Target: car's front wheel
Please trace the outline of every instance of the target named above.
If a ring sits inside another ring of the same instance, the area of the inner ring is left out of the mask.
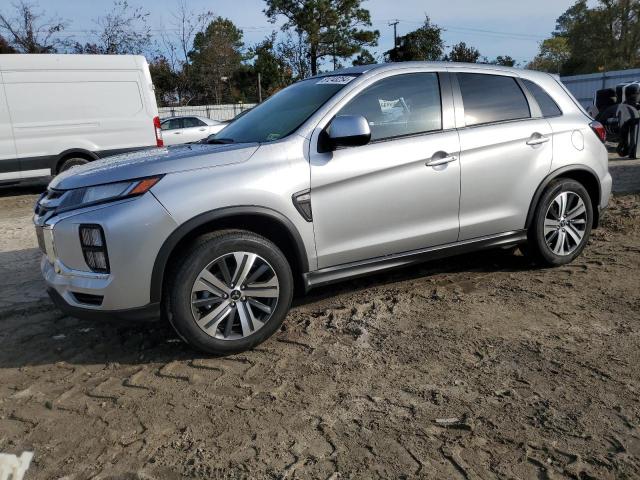
[[[578,257],[588,242],[593,222],[593,210],[590,197],[583,185],[574,180],[568,179],[556,179],[548,186],[538,203],[532,225],[529,232],[528,244],[529,250],[537,262],[549,266],[557,266],[569,263]]]
[[[234,353],[250,349],[270,337],[281,325],[290,307],[293,293],[293,281],[291,269],[284,255],[276,245],[267,239],[251,232],[239,230],[226,230],[213,233],[199,239],[181,257],[169,280],[169,288],[166,305],[169,320],[179,335],[190,344],[199,349],[218,355]]]

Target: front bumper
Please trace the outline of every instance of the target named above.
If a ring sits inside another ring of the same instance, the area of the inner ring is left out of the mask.
[[[157,303],[149,304],[143,307],[129,309],[108,311],[97,309],[75,306],[68,303],[56,289],[52,288],[48,288],[47,293],[56,306],[67,315],[77,318],[91,320],[113,320],[136,321],[143,321],[158,320],[161,315],[160,305]]]
[[[44,227],[46,252],[41,261],[41,271],[52,299],[64,311],[76,317],[105,318],[119,317],[132,319],[157,317],[159,313],[158,305],[151,302],[150,297],[151,276],[156,257],[164,241],[178,225],[151,193],[139,197],[46,219],[34,218],[35,225]],[[109,259],[110,273],[92,272],[85,262],[80,243],[79,227],[84,224],[97,224],[103,228]]]

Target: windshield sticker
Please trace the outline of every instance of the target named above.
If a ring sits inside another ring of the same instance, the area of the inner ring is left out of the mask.
[[[316,84],[326,84],[343,85],[347,84],[357,77],[351,76],[329,76],[321,79]]]

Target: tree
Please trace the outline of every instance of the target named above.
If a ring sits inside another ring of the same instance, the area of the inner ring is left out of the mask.
[[[282,88],[292,83],[292,74],[287,64],[285,59],[278,55],[276,48],[276,37],[275,32],[267,38],[253,49],[254,61],[253,67],[256,73],[260,73],[263,92],[266,96],[270,96]]]
[[[103,54],[142,54],[147,53],[152,44],[150,27],[148,23],[149,12],[139,7],[131,7],[127,0],[115,0],[111,11],[104,16],[94,20],[100,29],[92,33],[99,39],[95,43],[75,44],[74,50],[78,53]]]
[[[251,63],[244,64],[234,74],[232,83],[235,97],[240,101],[249,102],[256,102],[272,95],[292,82],[292,74],[285,60],[279,56],[276,50],[276,36],[275,32],[250,49],[247,58]],[[260,76],[261,94],[258,93],[258,76]]]
[[[330,56],[336,59],[345,59],[352,56],[366,46],[376,46],[380,31],[365,28],[371,26],[371,20],[369,11],[361,7],[362,0],[266,0],[267,7],[264,11],[268,18],[274,23],[280,15],[288,19],[282,27],[284,31],[293,30],[297,33],[298,39],[303,38],[308,42],[308,53],[311,75],[317,74],[320,62],[326,57]]]
[[[168,60],[162,56],[158,56],[149,63],[149,68],[155,91],[156,100],[160,106],[164,106],[174,104],[176,101],[176,73],[171,67]]]
[[[16,50],[7,42],[5,38],[0,35],[0,54],[3,54],[16,53]]]
[[[164,49],[165,54],[163,58],[171,71],[172,75],[174,93],[172,97],[177,104],[188,105],[195,95],[192,79],[190,73],[191,61],[189,54],[193,47],[193,42],[197,33],[204,31],[206,27],[216,16],[210,10],[204,10],[199,12],[189,9],[186,0],[178,0],[176,10],[170,13],[169,27],[163,30],[160,35],[160,41]]]
[[[233,96],[231,82],[234,72],[240,68],[243,58],[243,32],[234,25],[232,21],[221,17],[216,17],[206,28],[204,32],[199,32],[195,35],[193,48],[189,54],[191,62],[190,77],[201,101],[213,100],[217,104],[227,101],[233,101]]]
[[[545,40],[541,43],[540,52],[528,66],[531,69],[555,73],[561,73],[563,65],[571,56],[571,51],[566,37],[557,36]]]
[[[504,56],[497,56],[495,60],[491,61],[490,63],[502,66],[513,67],[516,65],[516,60],[511,57],[512,56],[506,55]]]
[[[362,49],[358,56],[353,60],[352,65],[355,66],[367,65],[376,63],[376,60],[372,54],[367,49]]]
[[[276,45],[276,51],[279,58],[283,61],[293,80],[298,80],[306,78],[311,75],[311,69],[309,48],[309,44],[304,33],[298,32],[294,34],[288,32],[286,38]]]
[[[444,48],[444,43],[441,37],[442,29],[435,24],[431,23],[430,18],[426,16],[423,26],[399,38],[398,45],[385,53],[386,60],[390,62],[436,60],[441,59]]]
[[[480,57],[480,52],[475,48],[471,46],[467,46],[465,42],[460,42],[452,47],[451,52],[443,58],[445,61],[460,62],[476,63]]]
[[[607,70],[634,68],[640,66],[640,2],[636,0],[598,0],[592,8],[586,0],[578,0],[557,19],[555,30],[550,38],[542,42],[539,53],[529,65],[533,68],[568,75]]]
[[[68,45],[69,39],[61,37],[67,25],[66,21],[56,17],[45,18],[45,13],[36,10],[36,5],[21,0],[11,4],[15,13],[12,17],[4,12],[0,12],[0,32],[6,39],[7,46],[19,53],[54,53]]]

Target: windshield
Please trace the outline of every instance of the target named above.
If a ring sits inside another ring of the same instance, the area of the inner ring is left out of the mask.
[[[235,120],[209,140],[210,143],[262,143],[275,141],[292,133],[326,102],[352,80],[356,76],[331,76],[301,81],[288,87],[281,91]]]

